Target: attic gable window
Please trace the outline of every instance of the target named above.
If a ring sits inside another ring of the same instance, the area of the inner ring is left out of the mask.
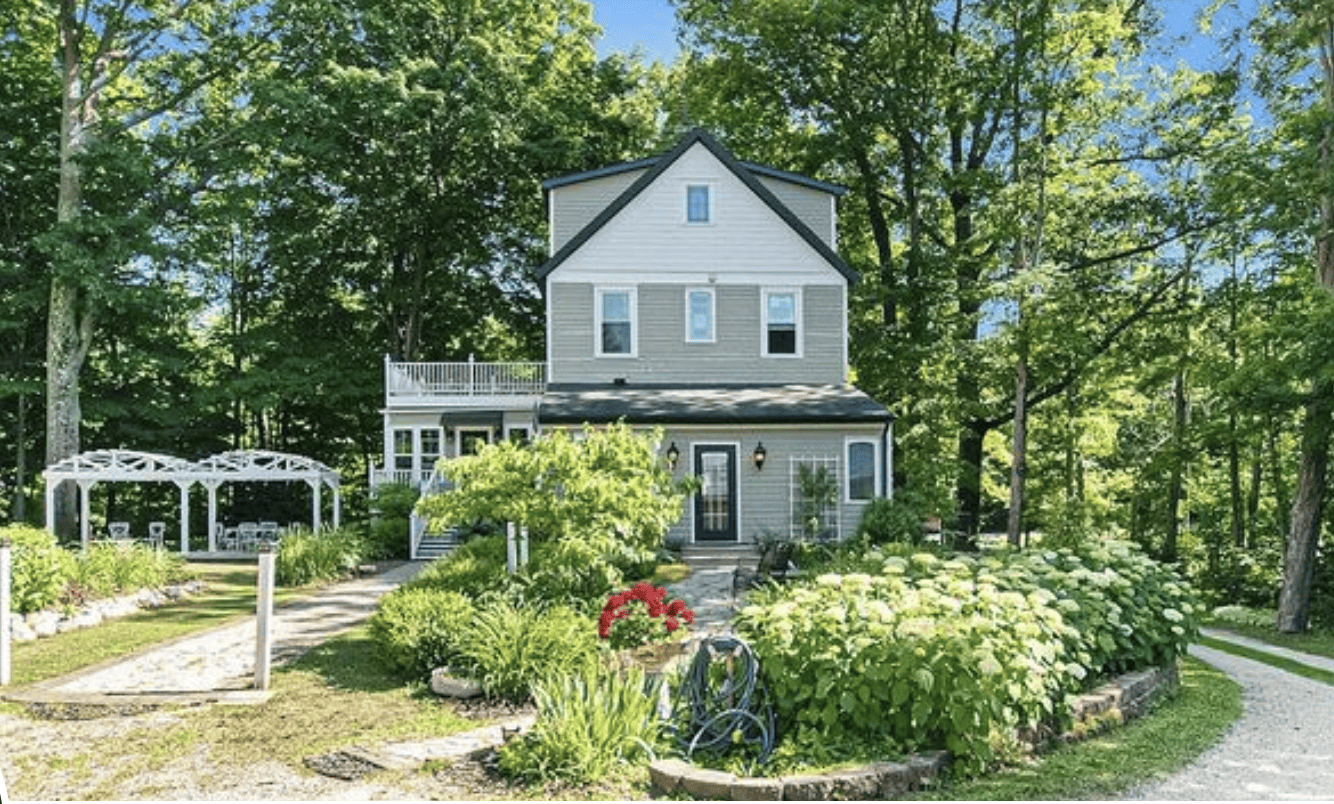
[[[692,184],[686,186],[686,223],[702,224],[711,222],[711,194],[709,185],[699,184]]]
[[[800,334],[800,292],[795,289],[768,289],[763,292],[763,354],[767,356],[799,356],[801,339]]]
[[[636,343],[634,328],[636,301],[634,290],[630,288],[601,288],[596,291],[597,337],[597,356],[634,356]]]

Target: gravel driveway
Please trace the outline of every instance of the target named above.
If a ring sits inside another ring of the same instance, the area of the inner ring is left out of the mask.
[[[1191,647],[1191,654],[1225,672],[1243,686],[1244,713],[1221,742],[1185,770],[1167,779],[1131,790],[1126,798],[1163,800],[1334,800],[1334,687],[1297,676],[1259,662],[1197,645]]]

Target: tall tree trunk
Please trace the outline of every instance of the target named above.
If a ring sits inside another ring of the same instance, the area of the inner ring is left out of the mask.
[[[1164,562],[1173,563],[1178,560],[1178,550],[1181,514],[1181,503],[1184,498],[1185,431],[1188,410],[1185,385],[1184,368],[1179,368],[1174,377],[1174,415],[1172,449],[1173,456],[1169,490],[1169,507],[1167,512],[1165,533],[1160,557]]]
[[[1028,387],[1027,358],[1026,349],[1022,349],[1016,370],[1016,392],[1014,413],[1011,478],[1011,491],[1007,533],[1008,542],[1015,546],[1021,546],[1025,495],[1027,437],[1028,423],[1027,403]]]
[[[88,298],[78,278],[56,266],[52,276],[48,311],[46,394],[46,461],[48,466],[80,452],[81,416],[79,378],[90,343],[95,319]],[[81,36],[74,3],[70,0],[61,1],[62,106],[59,158],[59,184],[57,202],[57,224],[67,225],[79,217],[82,200],[82,177],[79,159],[85,150],[94,118],[94,106],[91,96],[86,96],[80,72],[82,65]],[[54,496],[54,520],[57,534],[73,535],[76,516],[76,488],[65,482]]]
[[[1334,429],[1334,382],[1313,382],[1312,396],[1306,406],[1302,429],[1301,460],[1297,494],[1292,511],[1291,526],[1284,557],[1283,580],[1279,598],[1276,628],[1281,632],[1304,632],[1309,625],[1309,599],[1323,512],[1331,433]]]

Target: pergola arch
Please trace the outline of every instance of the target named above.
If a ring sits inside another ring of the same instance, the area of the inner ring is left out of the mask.
[[[80,539],[86,547],[91,537],[89,493],[99,482],[173,482],[180,490],[181,553],[189,554],[189,488],[196,483],[204,485],[208,493],[209,552],[216,551],[216,533],[212,523],[217,521],[216,490],[225,482],[306,482],[313,491],[312,526],[317,531],[321,525],[321,491],[325,485],[332,489],[334,527],[341,525],[341,495],[339,474],[327,465],[305,456],[261,450],[237,450],[220,453],[196,462],[154,453],[120,449],[89,451],[72,456],[48,467],[44,473],[46,481],[46,528],[54,532],[54,499],[56,487],[65,482],[76,482],[81,490]]]
[[[208,492],[208,522],[217,522],[217,489],[225,482],[278,482],[305,481],[312,488],[312,529],[318,531],[322,523],[322,488],[327,485],[333,493],[333,509],[334,527],[341,525],[341,501],[340,478],[336,471],[324,464],[306,456],[260,450],[234,450],[213,455],[195,464],[199,480]],[[216,532],[210,526],[209,539],[209,551],[216,550]]]

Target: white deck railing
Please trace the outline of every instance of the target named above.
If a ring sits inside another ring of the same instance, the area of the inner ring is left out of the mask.
[[[442,363],[394,362],[386,357],[386,401],[392,403],[395,399],[433,397],[462,397],[467,398],[509,396],[541,395],[545,388],[546,366],[544,362],[499,363],[465,362]]]

